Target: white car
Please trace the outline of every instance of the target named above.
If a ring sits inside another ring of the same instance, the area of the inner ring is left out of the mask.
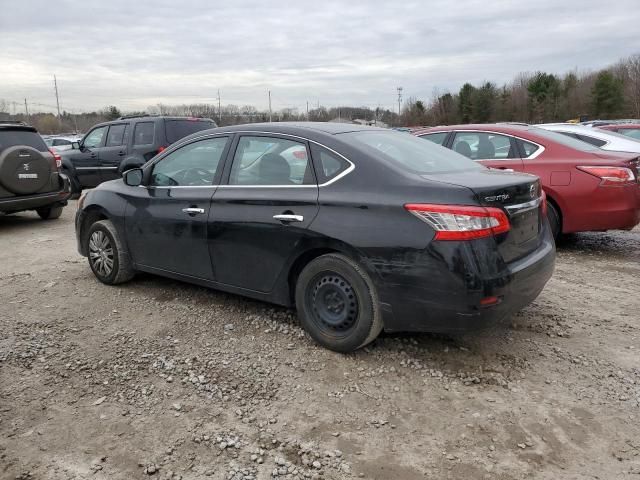
[[[73,144],[79,141],[78,137],[47,136],[49,137],[43,137],[46,144],[49,147],[53,150],[58,152],[61,151],[70,150],[73,148]]]
[[[557,123],[553,124],[545,124],[535,125],[535,127],[557,132],[588,143],[604,150],[619,151],[623,152],[640,153],[640,141],[617,133],[580,125],[565,123]]]

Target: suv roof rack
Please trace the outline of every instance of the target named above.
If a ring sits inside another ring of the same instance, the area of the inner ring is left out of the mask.
[[[27,123],[23,121],[15,120],[0,120],[0,124],[9,125],[16,125],[27,126]]]
[[[133,114],[131,115],[125,115],[121,116],[116,120],[120,120],[136,118],[155,117],[159,117],[161,115],[155,114]]]

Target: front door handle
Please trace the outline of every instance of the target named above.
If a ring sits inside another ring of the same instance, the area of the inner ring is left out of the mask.
[[[280,221],[285,223],[290,222],[303,222],[305,218],[301,215],[289,214],[280,214],[278,215],[274,215],[273,218]]]
[[[189,208],[184,208],[183,207],[182,212],[186,213],[192,216],[198,214],[204,214],[205,212],[206,211],[202,208],[194,207],[187,207]]]
[[[125,156],[126,153],[123,151],[121,151],[116,155],[121,156]]]

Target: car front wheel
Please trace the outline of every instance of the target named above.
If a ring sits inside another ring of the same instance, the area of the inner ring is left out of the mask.
[[[327,254],[314,259],[303,269],[297,280],[295,297],[298,314],[302,326],[316,342],[332,350],[342,352],[350,352],[362,347],[373,341],[384,327],[374,285],[369,276],[358,264],[347,257],[339,254]]]
[[[112,285],[124,282],[130,280],[135,274],[131,261],[123,246],[123,244],[112,222],[108,220],[102,220],[92,224],[86,236],[86,249],[90,266],[96,277],[103,283]]]

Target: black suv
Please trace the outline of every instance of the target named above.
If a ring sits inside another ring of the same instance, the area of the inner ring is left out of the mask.
[[[61,152],[62,160],[62,171],[70,177],[72,192],[77,196],[83,188],[94,187],[103,182],[120,177],[123,171],[141,166],[170,145],[186,136],[199,131],[216,127],[214,120],[202,118],[158,116],[124,116],[116,120],[95,125],[78,143],[74,143],[72,149]]]
[[[29,210],[35,210],[42,219],[54,219],[60,216],[70,194],[70,187],[68,178],[59,172],[60,157],[50,151],[36,129],[21,122],[12,122],[0,121],[0,212],[5,214]]]

